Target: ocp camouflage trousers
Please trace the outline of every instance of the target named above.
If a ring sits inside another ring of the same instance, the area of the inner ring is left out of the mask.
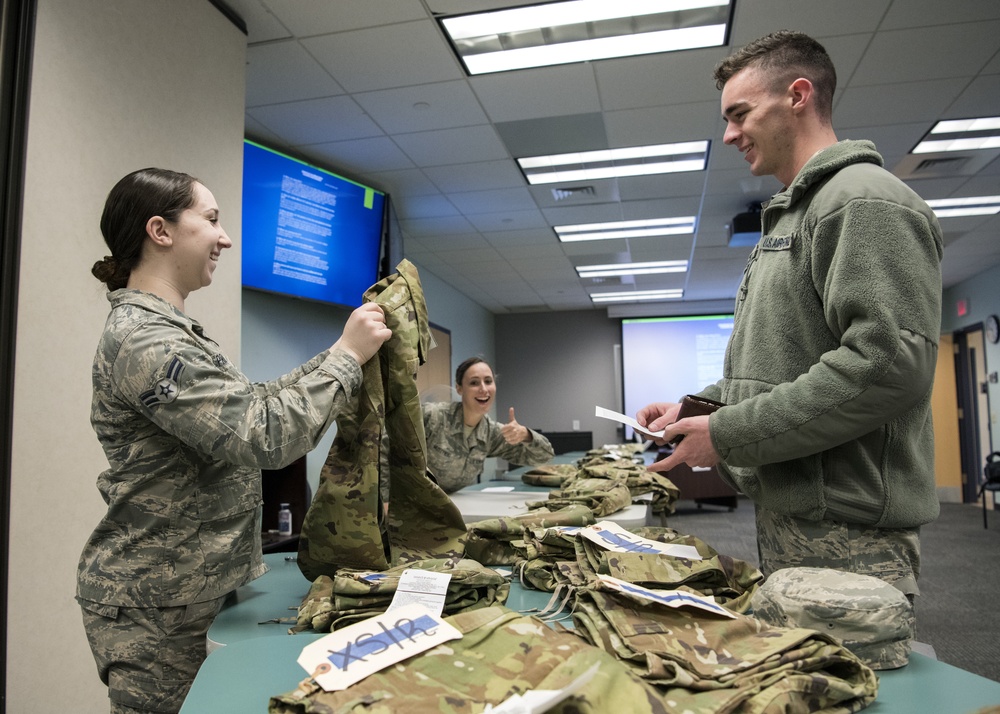
[[[425,434],[416,383],[417,368],[425,359],[431,342],[427,311],[416,268],[405,259],[397,267],[397,272],[365,291],[363,300],[381,305],[392,336],[362,368],[363,382],[356,399],[358,408],[338,418],[335,439],[322,469],[319,487],[304,519],[297,560],[301,571],[310,581],[323,574],[331,576],[341,567],[383,570],[400,563],[433,558],[461,558],[464,552],[465,526],[459,509],[427,474]],[[388,434],[391,481],[388,521],[382,522],[383,507],[379,491],[380,445],[384,428]]]

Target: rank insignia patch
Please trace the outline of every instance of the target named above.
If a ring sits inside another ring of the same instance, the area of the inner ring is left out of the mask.
[[[143,392],[140,397],[144,405],[151,407],[157,404],[169,403],[175,400],[179,392],[181,374],[184,368],[183,364],[177,356],[174,356],[168,366],[166,377],[157,382],[153,389]]]

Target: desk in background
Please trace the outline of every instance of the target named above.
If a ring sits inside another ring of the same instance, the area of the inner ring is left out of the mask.
[[[272,570],[256,581],[238,590],[209,631],[210,638],[223,645],[212,652],[203,665],[181,710],[181,714],[253,714],[266,712],[270,696],[292,690],[308,674],[295,662],[302,648],[323,635],[315,633],[286,635],[287,625],[257,625],[263,620],[293,616],[287,609],[289,604],[298,605],[310,585],[293,561],[285,561],[281,554],[268,554],[264,558]],[[877,700],[865,710],[865,714],[970,714],[980,708],[1000,704],[1000,683],[976,675],[913,652],[907,667],[879,672],[880,686]],[[549,593],[527,590],[514,582],[507,606],[520,611],[543,608],[551,597]]]

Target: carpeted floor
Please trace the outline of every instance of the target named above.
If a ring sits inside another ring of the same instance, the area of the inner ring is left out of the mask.
[[[922,570],[919,581],[922,595],[916,600],[917,640],[932,646],[938,660],[1000,682],[1000,532],[1000,512],[988,511],[988,528],[984,529],[981,505],[942,504],[940,517],[921,531]],[[698,509],[692,501],[679,501],[676,513],[667,517],[667,525],[682,532],[698,536],[718,551],[758,565],[752,504],[742,497],[734,510],[708,505]]]

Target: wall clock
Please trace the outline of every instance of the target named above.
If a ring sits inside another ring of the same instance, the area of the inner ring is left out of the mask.
[[[1000,342],[1000,318],[995,314],[990,314],[985,321],[985,334],[989,342],[994,343]]]

